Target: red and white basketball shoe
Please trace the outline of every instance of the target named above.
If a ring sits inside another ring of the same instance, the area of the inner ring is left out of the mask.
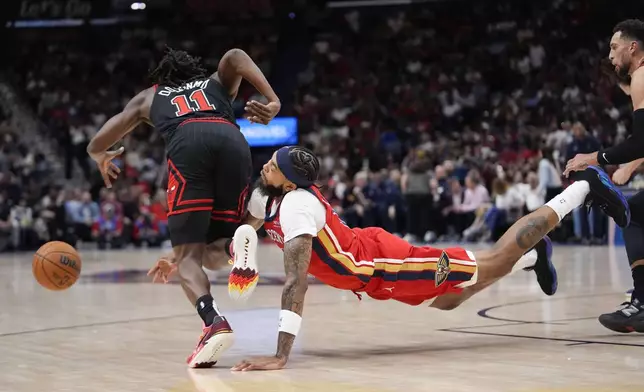
[[[214,320],[213,324],[207,327],[203,326],[203,331],[196,348],[186,361],[191,368],[209,368],[214,366],[223,353],[231,347],[234,342],[234,334],[227,320],[222,316],[217,316]]]
[[[235,232],[231,246],[231,253],[233,256],[233,267],[229,276],[228,289],[230,298],[236,300],[245,300],[249,298],[255,289],[258,282],[259,276],[258,266],[256,254],[258,242],[258,238],[255,229],[249,225],[242,225]]]

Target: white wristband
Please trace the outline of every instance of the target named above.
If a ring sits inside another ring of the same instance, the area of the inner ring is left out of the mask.
[[[299,332],[302,320],[301,316],[291,311],[287,310],[281,310],[280,312],[279,327],[278,331],[287,333],[296,336]]]

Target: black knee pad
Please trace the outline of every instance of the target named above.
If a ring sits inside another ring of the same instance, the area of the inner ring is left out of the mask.
[[[626,250],[630,265],[634,264],[637,260],[644,260],[644,228],[635,222],[631,222],[629,226],[623,229],[623,234],[625,245]]]

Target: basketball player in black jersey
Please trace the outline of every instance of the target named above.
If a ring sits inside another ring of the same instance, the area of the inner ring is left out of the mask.
[[[267,105],[255,101],[247,102],[246,109],[250,122],[268,124],[280,110],[280,101],[260,70],[249,56],[240,49],[229,50],[222,58],[215,73],[209,76],[197,59],[185,52],[170,49],[150,76],[157,84],[141,92],[130,100],[122,112],[109,119],[88,145],[87,151],[97,164],[107,188],[121,170],[111,161],[125,151],[123,147],[113,151],[107,150],[142,122],[148,123],[160,132],[166,143],[169,176],[167,195],[169,232],[181,285],[188,298],[196,307],[205,324],[203,333],[194,351],[187,361],[190,367],[210,367],[233,342],[233,333],[227,321],[221,316],[211,295],[209,279],[201,267],[210,250],[222,249],[225,241],[233,236],[245,213],[251,175],[251,155],[249,146],[236,123],[231,103],[236,96],[242,79],[248,80],[268,101]]]
[[[585,169],[587,165],[626,164],[612,176],[616,184],[625,184],[632,174],[644,161],[644,99],[644,21],[632,19],[618,23],[614,29],[610,44],[609,60],[614,68],[619,85],[626,94],[631,96],[634,111],[633,115],[632,136],[618,145],[590,154],[579,154],[567,163],[566,172]],[[623,230],[626,251],[632,272],[634,288],[630,301],[623,303],[617,311],[601,315],[598,320],[605,327],[617,332],[644,332],[644,192],[640,192],[628,200],[632,215],[631,224]]]

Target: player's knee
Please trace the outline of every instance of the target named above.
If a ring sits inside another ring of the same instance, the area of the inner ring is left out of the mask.
[[[200,267],[202,264],[202,260],[205,250],[205,245],[196,243],[197,244],[189,244],[177,246],[176,245],[173,249],[178,267],[179,272],[185,267],[189,264],[197,263]]]
[[[223,268],[228,265],[228,262],[230,258],[226,253],[224,249],[227,239],[223,238],[215,241],[207,245],[204,252],[203,261],[203,267],[210,270],[215,271]]]
[[[206,254],[203,259],[203,267],[209,270],[213,271],[217,271],[229,265],[230,258],[223,252],[213,254],[213,253],[206,252]]]
[[[478,276],[478,282],[493,281],[497,280],[511,272],[513,263],[508,257],[508,253],[500,250],[495,248],[479,252],[477,252]]]
[[[631,224],[630,226],[623,229],[623,234],[626,252],[631,265],[640,260],[644,259],[644,244],[641,239],[644,235],[644,229],[640,226],[636,224]]]

